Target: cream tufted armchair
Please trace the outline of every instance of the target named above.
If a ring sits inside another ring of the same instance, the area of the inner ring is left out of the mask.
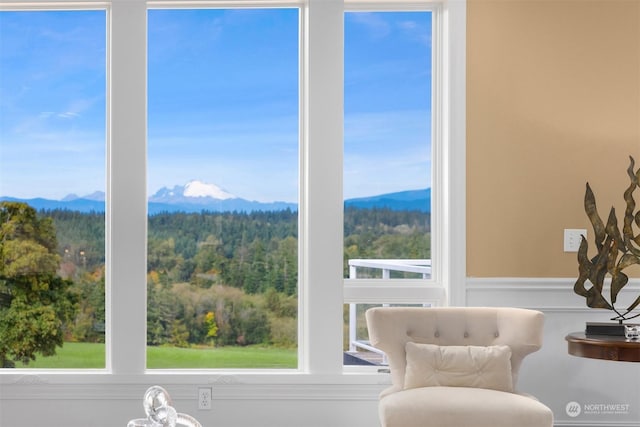
[[[382,427],[553,427],[553,415],[550,409],[533,397],[518,393],[515,388],[522,360],[527,354],[537,351],[542,345],[543,314],[537,311],[513,308],[451,307],[436,308],[379,307],[367,310],[366,317],[371,344],[385,352],[388,359],[393,385],[380,394],[379,415]]]

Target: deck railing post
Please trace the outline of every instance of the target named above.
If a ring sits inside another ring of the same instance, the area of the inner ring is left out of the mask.
[[[349,351],[356,351],[356,347],[355,343],[357,339],[356,332],[357,312],[357,308],[355,303],[350,303],[349,306]],[[357,279],[357,267],[350,264],[349,269],[349,279]]]

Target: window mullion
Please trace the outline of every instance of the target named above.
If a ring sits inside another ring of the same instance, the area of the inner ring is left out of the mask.
[[[107,309],[108,336],[107,341],[107,365],[114,374],[141,374],[145,368],[146,318],[146,146],[146,6],[144,2],[114,2],[111,9],[109,31],[109,126],[107,231],[109,235],[107,253],[108,276]]]
[[[440,264],[442,274],[440,283],[446,284],[448,305],[467,305],[464,286],[466,275],[466,211],[465,196],[466,132],[465,98],[466,88],[466,0],[464,1],[447,1],[443,3],[440,33],[442,37],[441,44],[441,101],[440,114],[442,149],[440,160],[443,169],[440,173],[440,177],[443,181],[440,186],[443,197],[440,215],[444,224],[441,229],[439,246],[443,257]]]
[[[303,84],[304,120],[303,129],[305,145],[302,156],[302,173],[303,177],[301,231],[303,237],[302,248],[301,276],[303,285],[300,298],[303,316],[301,327],[302,369],[313,374],[341,373],[342,367],[342,303],[342,230],[343,224],[342,175],[343,105],[343,6],[342,1],[310,0],[305,10],[303,42],[304,46]]]

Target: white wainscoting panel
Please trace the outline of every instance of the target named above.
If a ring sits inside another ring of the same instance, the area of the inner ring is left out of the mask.
[[[372,427],[378,425],[377,408],[377,395],[387,384],[354,384],[351,380],[347,383],[304,384],[304,379],[295,380],[287,384],[277,384],[252,380],[245,383],[241,376],[230,375],[218,376],[205,374],[190,381],[178,381],[169,377],[142,378],[130,379],[125,383],[110,383],[98,385],[84,384],[60,384],[55,379],[42,381],[38,375],[28,375],[14,384],[3,383],[0,387],[0,427],[126,427],[128,421],[134,418],[145,418],[142,400],[145,391],[150,385],[159,384],[166,388],[172,397],[174,407],[180,412],[187,413],[198,419],[204,427]],[[213,388],[212,410],[197,410],[197,392],[198,385],[207,385]]]
[[[465,294],[468,306],[511,306],[535,309],[545,312],[545,332],[543,349],[525,358],[518,383],[521,390],[534,395],[553,410],[556,426],[582,426],[589,427],[626,426],[640,427],[640,363],[620,362],[589,359],[568,355],[565,337],[569,332],[584,331],[585,321],[608,321],[612,314],[607,310],[596,310],[587,307],[584,298],[573,292],[574,279],[468,278]],[[633,281],[622,291],[620,308],[640,294],[639,281]]]

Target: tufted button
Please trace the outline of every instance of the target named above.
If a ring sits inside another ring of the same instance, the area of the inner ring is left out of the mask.
[[[468,332],[464,332],[464,338],[468,338],[469,336]]]
[[[438,331],[436,331],[434,335],[437,339],[440,335]]]
[[[498,338],[499,337],[499,333],[497,330],[494,334],[494,337]]]

